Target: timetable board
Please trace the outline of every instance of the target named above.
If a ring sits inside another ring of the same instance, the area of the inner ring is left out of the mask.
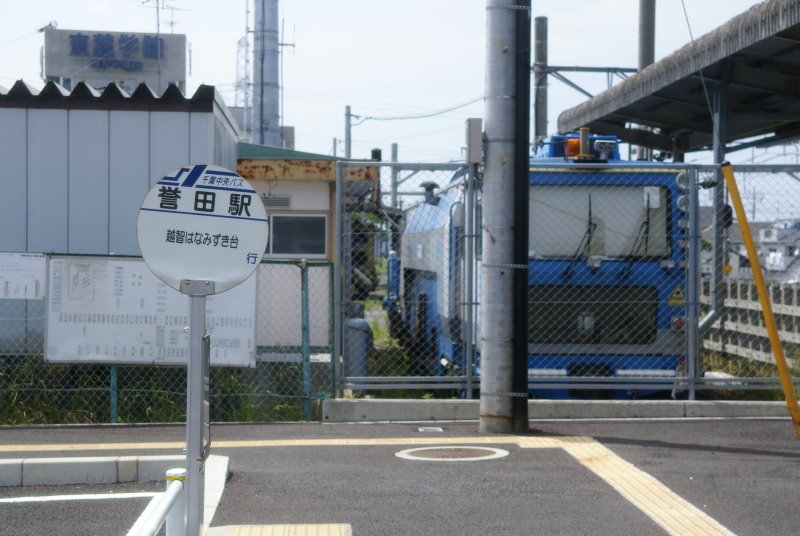
[[[0,252],[0,299],[40,299],[44,298],[46,275],[46,259],[44,254],[36,253],[18,253]]]
[[[189,355],[189,297],[171,288],[154,276],[141,258],[73,257],[51,256],[48,265],[48,304],[46,318],[45,358],[50,362],[185,365]],[[224,293],[208,297],[206,302],[207,330],[211,339],[211,366],[255,366],[255,330],[256,278],[252,277]]]

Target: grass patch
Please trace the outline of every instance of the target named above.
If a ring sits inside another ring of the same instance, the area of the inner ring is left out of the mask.
[[[712,351],[707,351],[702,353],[701,371],[717,371],[744,379],[751,378],[779,378],[778,368],[774,365],[757,360],[751,357],[743,357]],[[781,389],[755,389],[744,387],[728,389],[700,390],[704,398],[717,400],[766,401],[781,401],[785,399],[785,395]],[[790,374],[794,377],[800,376],[800,359],[790,359]]]
[[[46,363],[41,355],[0,358],[0,424],[20,425],[39,424],[80,424],[109,423],[111,418],[111,366],[80,364],[72,365]],[[310,406],[310,419],[321,419],[321,400],[330,396],[330,366],[312,366],[312,383],[310,396],[304,396],[301,365],[294,363],[260,363],[257,368],[228,368],[212,367],[210,382],[210,420],[218,422],[247,422],[300,421],[306,418],[306,407]],[[186,402],[186,369],[182,367],[160,366],[117,366],[117,423],[162,423],[185,422]]]

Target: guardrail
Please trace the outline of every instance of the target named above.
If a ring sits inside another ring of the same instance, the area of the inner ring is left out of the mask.
[[[168,470],[166,474],[167,486],[166,490],[158,499],[151,502],[133,528],[128,532],[128,536],[156,536],[166,522],[166,536],[184,536],[186,532],[186,493],[184,493],[185,485],[186,471],[182,468]]]

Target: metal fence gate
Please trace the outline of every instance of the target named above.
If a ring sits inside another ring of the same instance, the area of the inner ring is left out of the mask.
[[[361,392],[381,390],[381,394],[392,396],[398,390],[417,390],[466,389],[478,383],[468,377],[470,370],[464,350],[474,338],[460,321],[467,309],[475,310],[475,306],[464,299],[466,289],[475,289],[474,277],[465,272],[464,244],[475,235],[465,229],[470,207],[465,185],[466,167],[458,164],[391,164],[358,162],[358,166],[371,165],[379,169],[382,201],[379,211],[365,212],[362,207],[349,201],[344,181],[345,169],[352,164],[340,162],[337,168],[337,243],[341,245],[337,259],[336,304],[335,323],[341,336],[342,366],[340,392]],[[451,256],[458,266],[446,264]]]
[[[775,359],[770,346],[741,232],[736,221],[720,234],[713,224],[713,187],[701,193],[700,227],[701,231],[701,308],[706,313],[705,322],[701,323],[702,349],[697,379],[705,389],[741,389],[772,390],[777,388]],[[800,297],[800,165],[742,165],[732,167],[766,281],[784,353],[796,386],[800,371],[800,319],[798,306]],[[700,184],[709,185],[716,181],[715,169],[703,166],[700,171]],[[725,192],[726,203],[731,204]]]

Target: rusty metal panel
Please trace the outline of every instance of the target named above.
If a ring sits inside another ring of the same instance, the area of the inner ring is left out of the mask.
[[[314,180],[335,181],[336,171],[336,160],[286,159],[264,160],[258,159],[239,159],[236,171],[243,177],[249,180]],[[378,173],[377,168],[366,166],[362,167],[347,167],[345,180],[364,180],[377,181]]]

